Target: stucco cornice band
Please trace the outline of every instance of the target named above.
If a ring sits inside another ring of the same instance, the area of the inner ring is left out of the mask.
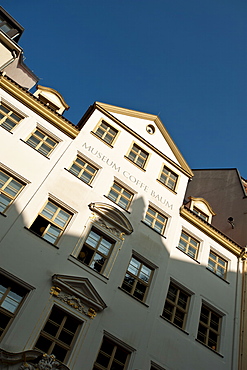
[[[79,131],[73,124],[68,121],[63,117],[58,115],[39,101],[39,100],[30,93],[23,89],[18,85],[7,77],[2,75],[0,77],[0,87],[15,98],[39,115],[70,137],[74,139],[78,135]]]
[[[206,234],[220,244],[231,252],[238,257],[242,257],[243,248],[216,229],[211,225],[206,223],[193,213],[193,212],[182,206],[180,209],[180,215],[189,222],[195,226]]]

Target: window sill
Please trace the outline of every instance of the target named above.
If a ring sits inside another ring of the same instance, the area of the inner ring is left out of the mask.
[[[200,262],[188,254],[178,247],[176,247],[176,248],[190,258],[197,263],[200,264]]]
[[[142,223],[150,229],[154,231],[156,233],[161,237],[165,238],[166,240],[166,236],[165,236],[153,228],[147,224],[146,225],[145,221],[141,220],[141,224]]]
[[[230,284],[227,280],[221,277],[214,272],[212,271],[207,267],[206,266],[206,270],[207,270],[212,274],[219,278],[221,280],[228,284]]]
[[[173,326],[178,329],[182,332],[187,335],[188,335],[190,334],[183,329],[173,323],[161,315],[160,316],[161,318]]]
[[[94,276],[99,279],[105,283],[109,280],[109,278],[103,275],[87,265],[82,262],[75,257],[71,255],[69,255],[68,260],[75,264],[86,271],[90,273]]]
[[[119,207],[126,212],[130,214],[131,212],[122,207],[118,204],[113,201],[113,200],[108,197],[109,196],[104,195],[104,197],[111,201],[111,202]]]
[[[87,183],[77,176],[70,171],[66,168],[63,168],[72,175],[79,180],[84,184],[92,188],[92,185],[88,183]]]
[[[146,169],[142,167],[141,167],[134,162],[126,156],[123,157],[126,159],[131,163],[141,170],[145,172],[146,172]]]
[[[149,305],[148,305],[144,302],[140,300],[131,294],[129,293],[121,287],[118,287],[118,289],[125,293],[129,296],[132,297],[132,298],[146,307],[149,307]]]
[[[174,194],[177,195],[177,192],[174,190],[165,185],[163,182],[158,179],[155,180],[159,183]]]
[[[26,144],[26,145],[34,150],[45,158],[50,160],[49,156],[47,156],[42,153],[30,145],[26,142],[24,140],[20,139],[20,141],[21,141]],[[50,152],[49,154],[51,154]]]
[[[13,132],[5,128],[4,126],[0,125],[0,127],[11,134],[13,134]],[[13,129],[15,129],[17,125],[12,128]]]
[[[113,148],[113,145],[108,143],[103,139],[96,134],[95,132],[91,131],[90,133],[95,137],[108,146],[108,147]]]
[[[48,241],[42,237],[31,230],[29,228],[25,227],[23,228],[29,231],[29,232],[45,242],[54,247],[57,249],[58,249],[60,248],[56,245]]]
[[[214,350],[202,342],[196,338],[195,337],[195,341],[199,343],[214,353],[222,358],[224,358],[224,356],[218,352]]]

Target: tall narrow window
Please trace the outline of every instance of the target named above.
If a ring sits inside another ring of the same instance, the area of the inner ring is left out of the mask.
[[[23,188],[25,186],[24,185],[14,178],[1,170],[0,171],[0,212],[4,212],[19,194]]]
[[[161,173],[159,180],[166,186],[170,189],[173,190],[175,190],[178,178],[178,175],[169,169],[168,167],[164,166]]]
[[[57,141],[52,138],[48,135],[43,132],[39,129],[36,129],[29,137],[26,141],[27,145],[28,144],[45,156],[49,156],[56,146],[58,144]]]
[[[133,199],[133,194],[127,190],[125,188],[114,182],[112,186],[108,195],[108,198],[123,208],[127,210],[129,207],[131,203],[132,197]]]
[[[207,307],[206,305],[202,304],[202,305],[199,324],[197,338],[198,340],[206,345],[212,349],[216,351],[218,351],[219,347],[219,343],[222,317],[217,313],[213,310]]]
[[[30,230],[34,232],[43,238],[51,243],[56,244],[59,238],[64,231],[72,215],[57,205],[50,201],[48,201],[45,206],[37,217],[33,224],[31,225]]]
[[[70,172],[83,181],[88,184],[91,184],[97,173],[98,169],[85,160],[81,158],[77,157],[74,161],[69,170]]]
[[[10,131],[21,121],[23,117],[14,111],[13,112],[12,108],[8,108],[5,104],[1,103],[0,104],[0,125],[6,129],[6,130]]]
[[[126,370],[127,368],[130,352],[121,346],[115,343],[109,339],[105,337],[104,336],[103,341],[101,347],[96,360],[94,364],[93,370]]]
[[[178,248],[185,252],[187,254],[191,257],[195,259],[197,258],[199,247],[199,242],[188,234],[184,232],[182,232],[179,243]]]
[[[80,326],[82,325],[81,321],[64,311],[58,307],[54,306],[46,323],[40,334],[38,339],[35,345],[35,349],[41,350],[43,352],[47,354],[54,354],[59,361],[64,362],[67,360],[69,352],[72,350],[74,342]]]
[[[133,145],[127,157],[133,162],[137,165],[142,168],[144,168],[148,158],[148,153],[146,152],[141,148],[138,145],[134,144]]]
[[[210,253],[208,261],[208,269],[209,269],[214,273],[224,279],[226,278],[227,266],[227,261],[222,258],[218,255],[212,251],[210,251]]]
[[[182,289],[174,284],[175,283],[170,283],[170,284],[162,316],[180,328],[184,329],[185,326],[188,309],[189,304],[190,296],[187,292]]]
[[[113,247],[115,243],[115,241],[111,239],[107,236],[97,229],[92,229],[89,234],[77,258],[84,263],[98,272],[102,273],[105,267],[108,260]]]
[[[161,213],[157,212],[154,208],[150,207],[149,206],[145,216],[144,223],[145,223],[159,233],[162,234],[164,233],[167,222],[167,217],[163,216]]]
[[[106,122],[105,121],[101,121],[100,125],[96,128],[95,133],[95,134],[108,144],[112,144],[118,133],[118,131]]]
[[[17,283],[8,278],[2,274],[0,274],[0,338],[9,326],[11,322],[14,318],[17,312],[18,308],[19,308],[28,292],[28,290]]]
[[[153,269],[147,265],[136,258],[132,257],[125,275],[121,288],[135,297],[142,301],[145,301],[150,284],[153,272]]]

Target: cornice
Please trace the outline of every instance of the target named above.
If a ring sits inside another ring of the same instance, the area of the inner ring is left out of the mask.
[[[162,123],[158,116],[150,114],[134,111],[123,108],[117,107],[112,106],[107,104],[101,103],[96,102],[92,108],[91,106],[89,114],[92,114],[92,109],[95,108],[102,112],[102,113],[110,118],[110,119],[115,121],[118,125],[122,127],[132,135],[137,138],[149,148],[152,150],[190,178],[193,178],[193,173],[181,154]],[[168,144],[173,152],[179,163],[178,164],[172,160],[163,153],[161,151],[145,140],[138,134],[113,115],[110,113],[119,113],[127,115],[134,117],[146,119],[156,123]],[[109,106],[111,111],[107,111]],[[111,107],[115,108],[111,110]],[[132,115],[131,112],[135,112]]]
[[[16,83],[6,76],[0,75],[0,88],[1,88],[18,100],[46,120],[73,139],[76,138],[79,132],[78,128],[72,124],[72,123],[62,116],[56,113],[46,106],[34,96]]]
[[[238,257],[243,257],[243,248],[229,238],[211,225],[207,223],[194,214],[193,212],[183,206],[180,209],[180,215],[189,222],[195,226],[202,231],[221,245]]]

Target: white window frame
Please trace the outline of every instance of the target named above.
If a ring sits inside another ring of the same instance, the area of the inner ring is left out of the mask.
[[[118,129],[113,125],[108,122],[104,119],[100,119],[100,120],[95,127],[91,133],[95,134],[93,135],[95,136],[106,144],[110,146],[111,148],[114,145],[120,133],[119,129]],[[102,128],[101,129],[101,130],[105,132],[101,135],[103,136],[98,135],[97,132],[100,128],[102,124],[108,125],[106,130]],[[109,142],[105,140],[105,136],[108,136],[106,135],[112,136],[112,140]],[[116,131],[116,134],[114,135],[109,134],[109,132],[112,128],[113,131]]]

